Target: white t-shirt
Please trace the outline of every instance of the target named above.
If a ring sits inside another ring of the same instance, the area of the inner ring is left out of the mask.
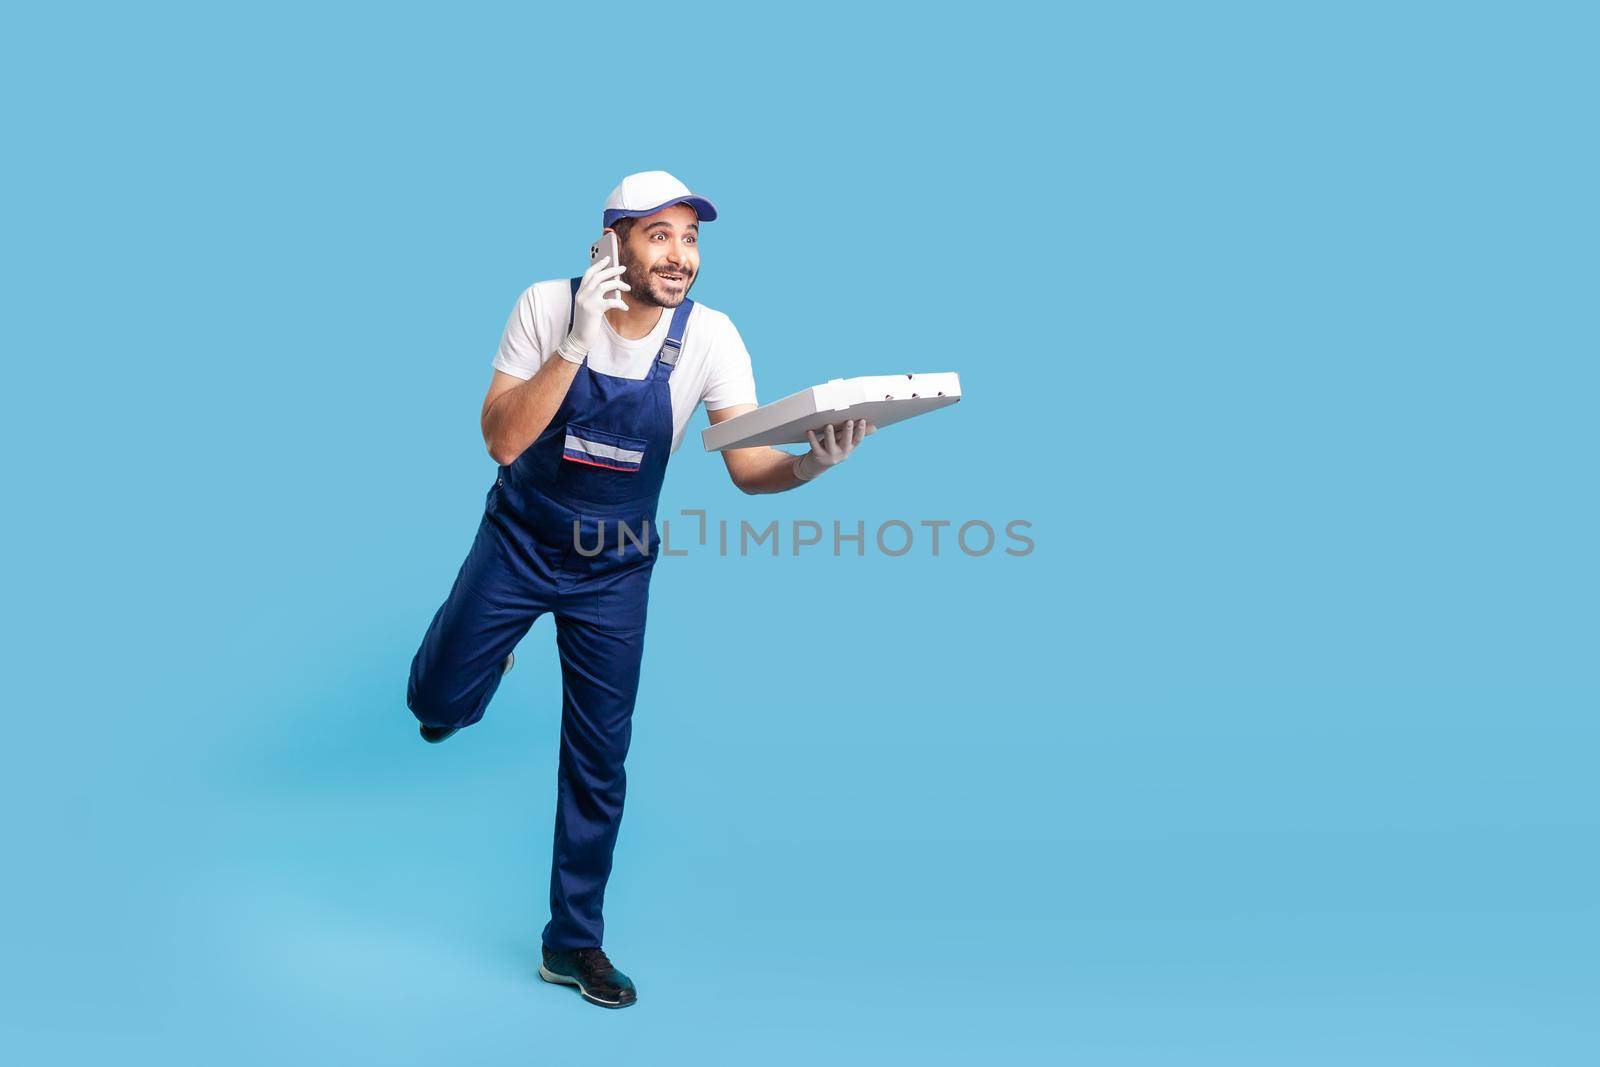
[[[672,452],[678,449],[697,403],[704,401],[707,412],[742,404],[757,404],[751,360],[739,334],[728,316],[696,301],[687,323],[682,350],[669,382],[673,420]],[[492,367],[525,380],[533,377],[546,360],[559,357],[555,352],[566,333],[572,302],[568,279],[537,282],[522,293],[510,315]],[[586,359],[593,370],[616,377],[642,380],[647,376],[669,328],[673,310],[664,308],[655,327],[648,336],[635,340],[624,339],[605,321],[600,339],[589,351]]]

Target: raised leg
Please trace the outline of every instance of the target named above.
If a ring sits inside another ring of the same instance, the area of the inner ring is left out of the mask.
[[[484,522],[448,596],[435,615],[412,662],[407,692],[407,705],[422,725],[449,728],[468,726],[480,720],[501,679],[505,659],[542,612],[542,601],[526,576],[517,574],[500,544],[496,530]]]

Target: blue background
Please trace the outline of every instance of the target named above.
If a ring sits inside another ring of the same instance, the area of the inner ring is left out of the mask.
[[[795,9],[447,7],[56,6],[6,15],[5,379],[5,859],[0,1030],[17,1063],[972,1063],[1008,1059],[1120,1064],[1581,1064],[1600,1057],[1596,860],[1596,259],[1593,20],[1582,5],[1258,4]],[[659,566],[606,941],[642,992],[636,1009],[604,1013],[534,976],[553,820],[559,679],[549,619],[539,621],[483,724],[438,749],[419,742],[402,694],[411,655],[468,546],[493,472],[476,421],[502,324],[525,285],[578,270],[607,192],[625,172],[669,169],[718,202],[694,296],[734,317],[752,352],[764,401],[835,375],[957,369],[967,396],[958,407],[876,435],[842,471],[791,495],[742,497],[691,433],[670,471],[664,503],[737,519],[1032,521],[1032,555],[726,558],[704,550]]]

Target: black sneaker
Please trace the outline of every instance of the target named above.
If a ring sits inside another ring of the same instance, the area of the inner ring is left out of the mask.
[[[422,739],[429,743],[436,744],[447,739],[457,732],[459,728],[445,727],[436,727],[425,725],[420,725],[419,730]],[[502,669],[502,677],[514,666],[514,653],[508,653]]]
[[[603,950],[597,947],[558,951],[542,946],[543,962],[539,970],[541,978],[552,983],[576,986],[582,997],[592,1003],[610,1008],[626,1007],[637,1002],[636,990],[631,980],[613,966]]]

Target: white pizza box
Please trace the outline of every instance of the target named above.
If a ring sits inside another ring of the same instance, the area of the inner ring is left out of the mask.
[[[849,420],[865,418],[879,428],[956,403],[961,397],[959,376],[954,372],[835,378],[824,384],[814,386],[701,431],[706,451],[780,444],[809,444],[805,433]]]

